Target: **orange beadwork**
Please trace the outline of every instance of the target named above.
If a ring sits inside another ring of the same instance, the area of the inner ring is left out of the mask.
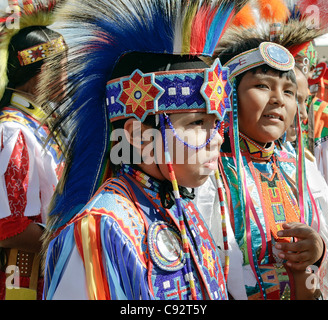
[[[280,179],[277,167],[273,161],[272,166],[273,170],[273,174],[269,178],[257,170],[259,180],[264,203],[265,209],[269,223],[270,229],[272,235],[276,241],[285,242],[290,242],[291,238],[281,238],[277,236],[277,232],[283,229],[282,224],[291,222],[300,221],[300,211],[296,199],[293,198],[286,182],[284,179]]]

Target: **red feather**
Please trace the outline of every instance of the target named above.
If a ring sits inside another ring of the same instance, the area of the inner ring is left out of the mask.
[[[190,52],[202,52],[203,49],[205,45],[206,39],[206,35],[208,27],[211,23],[212,22],[215,15],[215,10],[211,14],[211,10],[209,6],[203,6],[197,13],[194,18],[192,24],[190,44]],[[207,23],[204,23],[204,16],[208,17]]]

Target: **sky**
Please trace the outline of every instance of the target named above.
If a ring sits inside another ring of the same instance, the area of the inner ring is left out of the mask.
[[[320,46],[328,46],[328,34],[326,34],[320,37],[315,40],[315,45]]]
[[[7,4],[7,0],[0,0],[0,10],[4,10]]]

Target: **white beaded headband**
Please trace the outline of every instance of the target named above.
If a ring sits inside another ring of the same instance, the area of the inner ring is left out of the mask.
[[[265,64],[270,66],[275,69],[282,71],[288,71],[293,69],[295,65],[294,57],[292,55],[286,48],[278,44],[270,42],[262,42],[258,48],[252,49],[244,52],[236,56],[228,61],[224,66],[229,68],[230,72],[229,79],[230,80],[234,78],[240,74],[258,66]]]

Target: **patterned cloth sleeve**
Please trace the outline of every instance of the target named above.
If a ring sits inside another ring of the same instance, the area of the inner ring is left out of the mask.
[[[46,219],[47,208],[50,202],[55,187],[58,181],[57,171],[59,161],[57,155],[56,150],[48,150],[43,147],[43,141],[45,141],[47,134],[44,127],[41,127],[39,122],[17,110],[13,108],[4,108],[0,113],[0,240],[3,240],[23,232],[31,222],[41,223],[45,223]]]
[[[29,175],[29,157],[27,147],[23,133],[20,131],[17,138],[16,143],[9,160],[7,169],[4,175],[4,178],[11,215],[0,220],[0,240],[3,240],[23,232],[30,223],[34,220],[41,223],[41,214],[36,212],[34,219],[30,219],[24,215],[25,210],[27,203],[27,198],[26,194],[27,190]]]

